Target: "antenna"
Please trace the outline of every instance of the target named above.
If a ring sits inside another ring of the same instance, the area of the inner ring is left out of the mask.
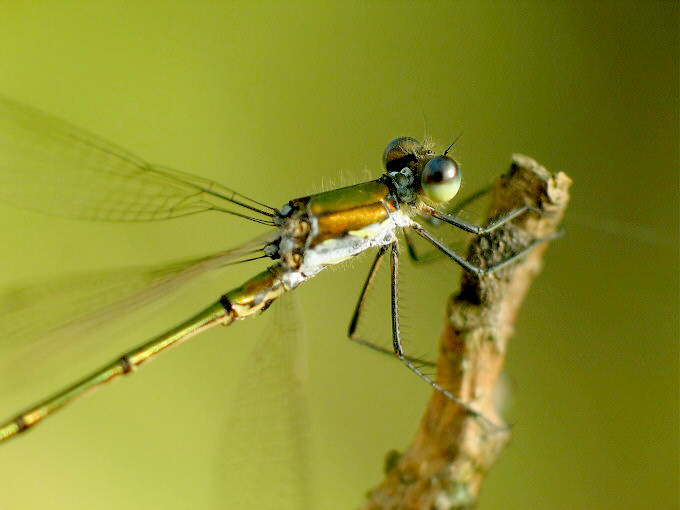
[[[461,132],[454,140],[449,146],[444,153],[444,155],[446,155],[456,142],[462,135],[464,131],[461,131]]]

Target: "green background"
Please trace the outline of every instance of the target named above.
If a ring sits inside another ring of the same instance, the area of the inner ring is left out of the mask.
[[[507,168],[512,152],[526,153],[552,170],[565,170],[574,180],[573,199],[566,223],[570,235],[549,248],[544,269],[523,306],[506,364],[513,388],[514,439],[484,485],[481,509],[565,508],[678,508],[678,8],[675,2],[348,2],[311,4],[275,2],[0,2],[0,92],[72,121],[151,160],[214,179],[274,205],[342,183],[340,170],[355,180],[379,173],[379,157],[386,142],[398,135],[422,136],[424,114],[429,132],[443,144],[465,130],[455,149],[465,171],[464,189],[475,190]],[[0,508],[230,508],[230,491],[239,492],[238,472],[219,470],[229,432],[226,411],[242,367],[248,368],[248,351],[268,321],[264,317],[207,335],[172,352],[139,373],[84,400],[26,436],[2,446],[0,454]],[[314,507],[327,509],[354,508],[380,477],[385,452],[408,445],[430,391],[397,363],[360,350],[345,339],[346,326],[367,267],[367,259],[324,274],[297,290],[305,315],[310,358],[309,407]],[[0,205],[1,277],[3,284],[104,267],[156,262],[222,249],[246,240],[263,228],[232,218],[187,218],[157,224],[107,225],[69,221]],[[116,343],[89,340],[95,365],[176,321],[247,277],[248,269],[241,266],[172,302]],[[419,334],[436,338],[447,293],[456,288],[459,271],[452,267],[422,287],[409,319]],[[66,363],[56,373],[0,397],[2,418],[71,379],[77,365]],[[262,479],[255,508],[284,508]]]

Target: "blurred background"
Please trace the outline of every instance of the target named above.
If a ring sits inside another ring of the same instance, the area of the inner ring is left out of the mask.
[[[384,144],[398,135],[421,137],[425,128],[443,146],[464,131],[455,148],[468,192],[490,182],[507,169],[513,151],[530,155],[552,171],[563,170],[574,179],[565,239],[553,244],[519,317],[506,364],[513,395],[514,438],[485,483],[480,503],[482,509],[678,508],[678,8],[676,2],[319,2],[4,2],[0,4],[0,93],[67,119],[150,160],[210,178],[276,206],[298,196],[379,175]],[[25,436],[2,446],[0,492],[3,509],[230,508],[253,459],[246,454],[225,470],[223,459],[237,452],[229,416],[230,401],[242,402],[238,380],[263,377],[249,353],[268,327],[268,316],[216,331],[171,352],[140,372],[83,400]],[[309,355],[308,404],[304,435],[310,444],[308,505],[322,509],[354,508],[380,479],[385,452],[409,445],[430,390],[395,361],[376,355],[346,341],[346,328],[370,261],[365,257],[343,269],[328,271],[296,291],[303,311]],[[263,232],[265,228],[234,218],[198,216],[151,224],[97,224],[50,217],[0,204],[0,283],[35,282],[99,268],[155,263],[228,248]],[[244,280],[255,269],[241,266],[210,279],[114,333],[86,337],[87,363],[65,360],[49,373],[34,369],[32,358],[21,360],[19,380],[1,381],[0,417],[6,417],[119,353],[177,322]],[[411,329],[433,342],[440,330],[446,298],[458,285],[459,269],[441,264],[436,270],[416,268],[419,287],[409,314]],[[279,491],[263,478],[253,508],[285,508]],[[253,438],[267,437],[260,424],[252,423]]]

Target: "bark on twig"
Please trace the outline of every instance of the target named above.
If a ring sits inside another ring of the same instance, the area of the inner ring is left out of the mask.
[[[411,445],[402,455],[392,454],[386,463],[385,478],[380,485],[368,493],[363,509],[425,509],[448,510],[469,508],[475,505],[484,479],[510,438],[510,430],[506,428],[494,429],[466,413],[439,392],[434,391]],[[437,380],[444,386],[496,424],[503,425],[504,421],[498,410],[499,380],[508,342],[522,302],[531,284],[540,271],[542,258],[548,244],[543,242],[519,260],[491,275],[480,277],[464,272],[460,291],[449,299],[447,321],[440,341]],[[487,235],[474,238],[468,248],[467,259],[476,264],[489,265],[505,258],[536,238],[550,236],[558,230],[568,202],[571,180],[563,173],[552,174],[527,156],[514,155],[510,170],[495,183],[489,219],[525,204],[534,206],[545,214],[528,213]]]

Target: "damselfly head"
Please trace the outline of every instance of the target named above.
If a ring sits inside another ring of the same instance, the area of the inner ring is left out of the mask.
[[[447,202],[453,198],[460,188],[462,176],[460,167],[456,161],[445,153],[436,157],[430,142],[422,142],[410,137],[400,137],[389,142],[383,153],[383,164],[388,173],[401,171],[405,169],[410,169],[414,177],[414,183],[418,188],[417,192],[437,203]]]

